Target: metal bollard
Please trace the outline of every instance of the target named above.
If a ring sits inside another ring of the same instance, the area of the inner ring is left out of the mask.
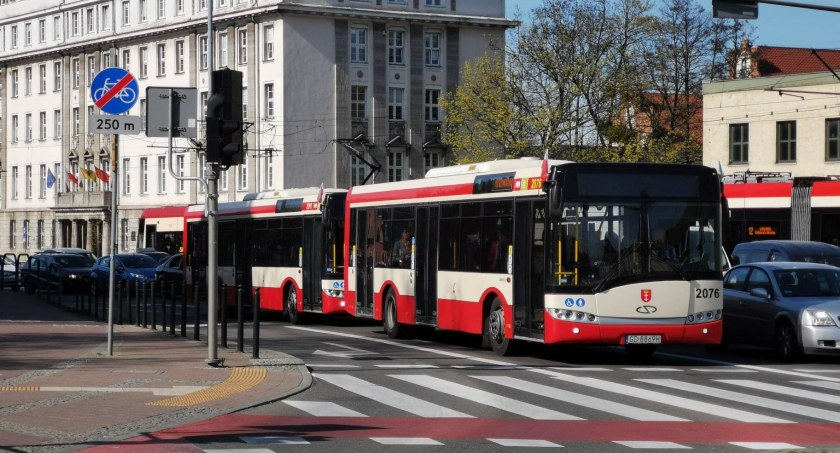
[[[123,323],[123,287],[122,282],[117,281],[115,285],[117,292],[115,296],[115,301],[118,307],[118,322],[121,326]]]
[[[199,332],[200,324],[200,318],[199,295],[199,290],[200,288],[199,283],[195,282],[193,285],[193,290],[194,312],[194,335],[193,337],[197,342],[200,338]]]
[[[241,295],[241,291],[237,291],[236,303],[237,307],[237,352],[244,352],[244,308],[243,301]]]
[[[178,282],[180,286],[181,314],[181,330],[180,334],[182,337],[186,337],[186,328],[187,311],[186,302],[187,298],[186,291],[187,286],[185,281]]]
[[[260,288],[256,288],[253,299],[253,324],[252,329],[253,337],[253,341],[252,358],[256,359],[259,358],[259,330],[260,318],[259,314],[260,310]]]
[[[228,325],[227,318],[227,284],[222,283],[220,287],[220,298],[219,296],[221,315],[221,328],[220,339],[222,347],[227,348],[227,329]]]
[[[135,301],[136,315],[135,326],[140,327],[141,325],[141,312],[142,304],[141,297],[140,286],[139,282],[134,282]]]
[[[150,288],[151,318],[151,330],[157,330],[156,319],[156,295],[155,291],[156,287],[154,279],[149,284]]]
[[[127,323],[132,325],[132,318],[135,311],[132,307],[132,295],[130,282],[124,281],[127,303],[128,318]]]
[[[175,294],[176,294],[175,290],[176,286],[174,281],[170,283],[169,287],[170,305],[170,332],[173,336],[175,333],[175,315],[176,301]]]

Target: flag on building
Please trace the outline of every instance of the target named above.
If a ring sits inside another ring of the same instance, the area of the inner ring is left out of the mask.
[[[56,179],[54,175],[51,170],[52,169],[48,169],[47,179],[46,180],[46,184],[47,188],[52,188],[56,181]]]
[[[74,185],[78,185],[79,183],[78,179],[73,173],[69,172],[67,172],[67,176],[69,181],[71,181]]]
[[[96,181],[97,177],[95,172],[92,170],[91,170],[83,168],[80,169],[85,180],[92,181]]]
[[[96,166],[94,166],[95,169],[95,173],[98,178],[99,179],[105,183],[109,183],[110,178],[107,172],[103,170]]]

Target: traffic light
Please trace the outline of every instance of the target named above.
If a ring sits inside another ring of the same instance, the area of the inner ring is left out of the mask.
[[[243,149],[242,86],[242,72],[226,69],[212,71],[212,92],[207,102],[206,124],[207,128],[207,142],[206,157],[208,162],[217,162],[224,166],[238,165],[243,163]]]

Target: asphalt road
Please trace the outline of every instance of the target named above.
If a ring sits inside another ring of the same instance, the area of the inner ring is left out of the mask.
[[[261,326],[261,345],[301,358],[313,372],[314,384],[310,389],[280,402],[209,420],[200,426],[186,426],[170,434],[204,452],[372,451],[518,451],[525,448],[564,447],[572,451],[623,452],[634,450],[661,451],[687,448],[704,451],[840,451],[840,365],[837,358],[811,357],[792,365],[775,360],[772,351],[749,348],[732,348],[725,353],[710,353],[701,347],[661,347],[649,363],[632,363],[618,347],[549,347],[533,344],[516,357],[500,357],[478,348],[478,337],[417,328],[410,339],[392,340],[382,333],[381,324],[346,318],[315,318],[311,324],[294,326],[271,319]]]

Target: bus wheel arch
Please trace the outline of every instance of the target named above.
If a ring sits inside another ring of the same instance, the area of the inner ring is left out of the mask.
[[[487,296],[482,304],[483,321],[482,338],[482,347],[492,349],[496,354],[501,356],[512,355],[515,353],[515,341],[505,336],[505,327],[506,323],[504,306],[500,297],[496,293],[492,293]]]

